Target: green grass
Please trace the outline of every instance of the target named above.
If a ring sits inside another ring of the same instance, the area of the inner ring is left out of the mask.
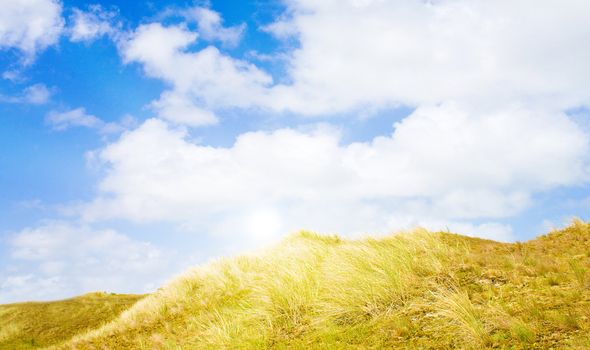
[[[351,240],[305,232],[291,236],[275,247],[260,254],[220,260],[191,270],[133,306],[109,323],[86,332],[72,332],[76,336],[52,349],[456,349],[500,348],[505,349],[587,349],[590,342],[590,295],[587,272],[590,267],[590,232],[588,224],[576,220],[571,226],[524,243],[507,244],[446,233],[420,230],[383,237]]]
[[[66,300],[51,302],[34,302],[0,305],[0,349],[28,349],[45,347],[57,344],[67,340],[73,336],[98,327],[114,319],[124,310],[129,308],[143,296],[135,295],[124,295],[100,293],[93,293]]]

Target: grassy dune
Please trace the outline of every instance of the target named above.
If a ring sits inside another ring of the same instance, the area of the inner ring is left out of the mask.
[[[0,349],[30,349],[54,345],[67,340],[75,335],[98,327],[114,319],[124,310],[130,307],[142,297],[137,295],[125,295],[98,293],[93,293],[66,300],[51,302],[33,302],[4,305],[0,305]]]
[[[569,227],[525,243],[507,244],[444,233],[432,233],[421,230],[377,239],[345,240],[335,236],[322,236],[303,231],[262,254],[219,261],[193,269],[139,302],[108,324],[76,337],[52,349],[379,349],[388,348],[429,349],[471,349],[494,348],[527,349],[589,349],[590,343],[590,226],[577,220]]]

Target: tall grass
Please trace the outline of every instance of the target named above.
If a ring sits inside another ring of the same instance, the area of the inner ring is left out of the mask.
[[[576,280],[581,287],[585,287],[587,282],[587,276],[586,278],[587,270],[579,260],[578,260],[573,259],[569,261],[569,264]]]
[[[505,244],[444,233],[435,233],[419,230],[384,237],[353,240],[304,232],[291,236],[275,247],[260,254],[220,260],[193,269],[139,302],[109,324],[79,336],[56,349],[358,349],[540,348],[566,348],[571,344],[583,344],[583,336],[590,333],[590,291],[580,281],[589,267],[588,253],[590,238],[587,225],[579,222],[567,228],[532,241],[519,244]],[[550,276],[556,283],[546,283]],[[571,266],[572,259],[579,265]]]
[[[455,287],[448,289],[442,289],[434,293],[436,314],[449,321],[448,324],[451,333],[462,335],[461,339],[463,344],[473,349],[483,349],[489,342],[489,335],[480,313],[472,303],[467,292],[460,290]]]
[[[136,295],[121,295],[101,293],[91,293],[79,297],[60,301],[35,303],[31,302],[5,305],[0,305],[0,349],[27,349],[53,345],[67,340],[74,335],[100,326],[112,320],[144,296]]]
[[[422,277],[438,273],[443,268],[439,257],[442,245],[435,235],[421,230],[409,234],[395,236],[377,241],[372,239],[345,245],[331,257],[331,263],[323,267],[321,313],[339,323],[352,324],[373,318],[383,313],[388,314],[392,313],[419,292],[420,285],[425,281]]]

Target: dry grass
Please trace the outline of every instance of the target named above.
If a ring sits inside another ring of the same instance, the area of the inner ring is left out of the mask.
[[[350,240],[304,232],[290,237],[278,246],[259,255],[220,260],[206,266],[197,267],[141,301],[107,325],[77,336],[55,349],[383,349],[394,348],[453,349],[509,348],[514,349],[587,348],[590,328],[590,294],[586,272],[590,266],[590,231],[587,224],[577,221],[570,227],[525,243],[505,244],[444,233],[432,233],[421,230],[375,239]]]
[[[489,332],[486,328],[482,316],[470,299],[468,293],[453,286],[451,289],[444,289],[434,293],[435,301],[434,305],[437,311],[437,314],[448,321],[448,333],[461,335],[464,346],[474,349],[480,349],[489,344]]]
[[[0,349],[28,349],[53,345],[67,340],[76,334],[82,333],[91,329],[99,327],[117,317],[123,310],[127,309],[143,296],[135,295],[123,295],[100,293],[93,293],[62,301],[39,303],[24,303],[0,305]]]

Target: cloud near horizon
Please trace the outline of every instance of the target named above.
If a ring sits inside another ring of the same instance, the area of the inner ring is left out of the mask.
[[[0,280],[0,302],[21,300],[24,295],[34,300],[44,300],[62,298],[66,295],[83,291],[93,291],[106,290],[124,292],[148,292],[154,290],[164,281],[155,277],[175,273],[174,256],[172,252],[162,250],[147,242],[137,241],[110,229],[95,229],[88,226],[61,221],[52,221],[33,228],[26,228],[14,235],[9,242],[11,249],[11,264],[0,267],[3,276]]]
[[[234,227],[219,226],[217,218],[247,220],[270,207],[276,224],[271,237],[303,227],[322,231],[355,234],[366,232],[385,232],[420,225],[434,227],[433,223],[450,222],[464,224],[472,220],[491,220],[514,216],[528,207],[534,193],[588,181],[590,174],[589,135],[583,132],[564,114],[548,114],[516,107],[478,116],[456,104],[450,103],[439,106],[420,108],[395,126],[390,135],[377,137],[370,141],[342,145],[338,131],[331,128],[319,128],[311,133],[290,129],[242,134],[231,148],[203,146],[190,141],[185,130],[173,127],[157,119],[149,120],[97,154],[107,173],[100,185],[98,198],[82,207],[82,217],[89,221],[124,219],[139,222],[169,221],[201,226],[197,231],[219,234],[243,233],[246,239],[256,234],[238,221]],[[490,238],[510,240],[508,233],[497,236],[483,232],[477,233]]]

